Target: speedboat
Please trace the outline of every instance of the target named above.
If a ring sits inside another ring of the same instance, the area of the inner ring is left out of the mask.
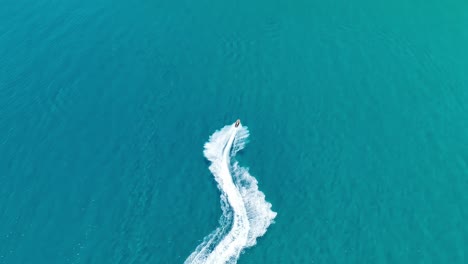
[[[235,127],[238,127],[240,124],[240,119],[237,119],[235,123]]]

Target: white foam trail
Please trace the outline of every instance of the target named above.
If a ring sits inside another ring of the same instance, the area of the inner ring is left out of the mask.
[[[240,125],[236,128],[233,124],[215,132],[204,146],[204,155],[211,163],[209,168],[218,184],[221,194],[221,204],[223,212],[220,221],[221,226],[207,236],[204,240],[186,260],[185,264],[209,264],[236,263],[243,249],[256,245],[256,239],[264,234],[276,215],[271,209],[271,204],[266,201],[263,193],[258,190],[257,180],[248,173],[247,169],[239,166],[237,161],[230,163],[237,152],[245,147],[249,133],[247,128]]]

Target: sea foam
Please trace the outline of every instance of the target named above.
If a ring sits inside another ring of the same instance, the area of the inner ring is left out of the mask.
[[[204,240],[186,260],[185,264],[209,264],[236,263],[241,253],[245,248],[255,246],[257,238],[264,235],[269,225],[273,223],[276,213],[271,210],[271,204],[265,200],[265,195],[258,189],[257,180],[249,174],[248,170],[240,166],[234,158],[237,152],[245,147],[249,134],[248,128],[241,125],[237,127],[233,124],[225,127],[211,135],[204,147],[204,155],[211,163],[209,168],[215,179],[221,192],[221,206],[223,213],[219,221],[221,226],[204,238]]]

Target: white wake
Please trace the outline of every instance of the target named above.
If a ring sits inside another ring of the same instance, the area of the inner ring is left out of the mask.
[[[211,264],[236,263],[243,249],[254,246],[257,238],[264,235],[268,228],[277,214],[271,210],[271,204],[265,200],[265,195],[258,188],[256,179],[248,173],[247,169],[239,166],[234,157],[238,151],[244,148],[249,134],[248,129],[240,125],[236,128],[234,124],[225,127],[211,135],[209,140],[204,147],[204,155],[211,163],[209,168],[215,178],[221,193],[221,203],[223,214],[220,219],[220,226],[210,234],[204,240],[186,260],[185,264]]]

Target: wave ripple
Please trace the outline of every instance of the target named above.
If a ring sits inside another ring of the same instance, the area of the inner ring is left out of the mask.
[[[247,169],[239,166],[238,162],[234,159],[236,153],[245,147],[249,134],[248,128],[241,125],[237,127],[232,124],[225,127],[211,135],[204,147],[204,155],[211,163],[209,168],[215,178],[221,193],[221,205],[223,213],[220,219],[220,227],[204,238],[204,240],[186,260],[186,264],[202,264],[236,263],[243,249],[254,246],[257,238],[265,234],[269,225],[273,223],[277,213],[271,210],[271,204],[265,200],[265,195],[258,189],[257,180],[249,174]]]

